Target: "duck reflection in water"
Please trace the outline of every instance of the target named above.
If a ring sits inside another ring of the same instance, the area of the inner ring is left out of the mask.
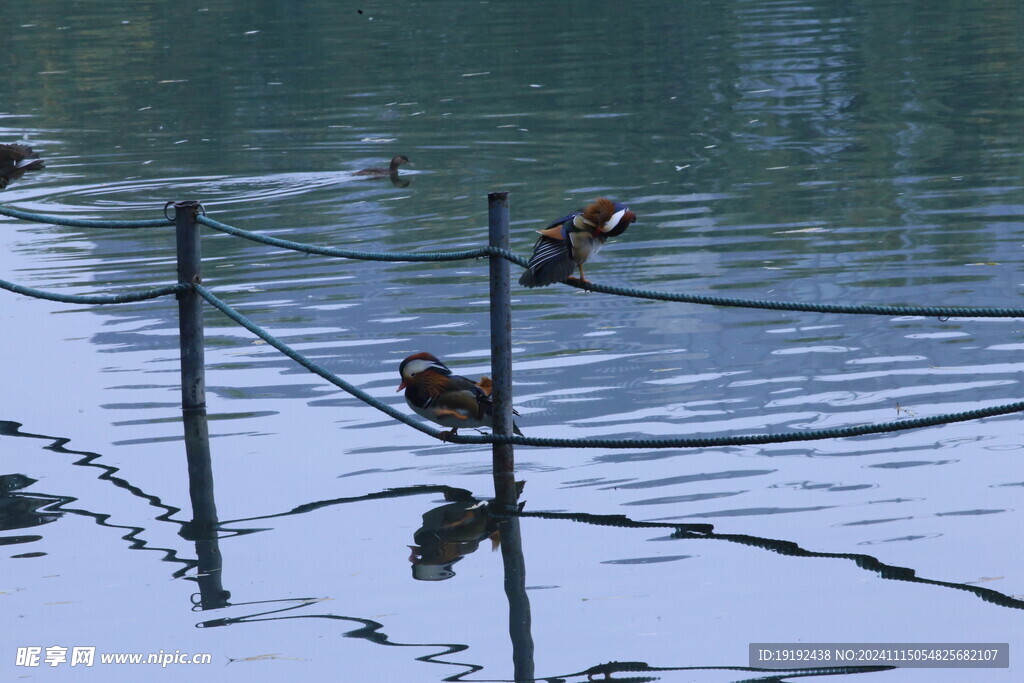
[[[0,144],[0,190],[4,189],[13,180],[17,180],[28,171],[44,169],[44,161],[39,159],[39,155],[28,145],[15,143],[13,144]]]
[[[399,167],[403,165],[413,166],[406,155],[398,155],[392,158],[388,168],[381,168],[373,167],[360,170],[353,173],[353,175],[365,178],[380,178],[387,177],[395,187],[404,187],[408,186],[410,181],[406,178],[399,175]]]
[[[500,546],[500,537],[496,519],[489,514],[487,503],[469,496],[430,510],[422,516],[422,525],[414,534],[415,545],[409,546],[412,552],[408,558],[412,564],[412,575],[414,579],[424,581],[438,581],[450,579],[456,574],[451,567],[464,556],[476,551],[480,543],[486,539],[491,539],[492,552]],[[446,500],[451,500],[454,496],[446,494]]]

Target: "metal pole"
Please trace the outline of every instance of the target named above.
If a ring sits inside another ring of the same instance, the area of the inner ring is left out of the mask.
[[[212,465],[206,409],[204,348],[203,300],[193,289],[177,294],[179,309],[179,337],[181,364],[181,389],[184,432],[193,520],[183,528],[182,535],[195,541],[200,570],[198,579],[203,609],[210,609],[223,606],[230,594],[221,586],[222,561],[218,544],[218,520],[214,494]],[[174,202],[175,215],[178,283],[202,283],[200,230],[196,218],[201,207],[198,201]]]
[[[203,299],[195,292],[191,290],[178,294],[181,370],[182,410],[206,409],[205,387],[203,312]],[[201,204],[196,201],[174,202],[176,230],[178,283],[201,283],[201,248],[199,226],[195,220]]]
[[[511,291],[509,262],[505,259],[492,253],[490,260],[490,317],[492,378],[493,432],[499,435],[509,435],[513,434],[511,338]],[[512,443],[493,443],[492,448],[493,476],[495,482],[496,504],[508,510],[515,509],[517,499],[514,477],[514,456]],[[509,213],[507,192],[493,192],[488,195],[489,241],[490,247],[509,250]]]

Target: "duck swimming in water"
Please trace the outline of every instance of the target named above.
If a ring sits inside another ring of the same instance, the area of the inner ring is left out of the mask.
[[[398,175],[398,170],[400,166],[405,164],[412,165],[407,156],[403,155],[393,157],[388,168],[368,168],[357,171],[352,175],[370,177],[394,177]]]
[[[44,161],[40,159],[38,153],[34,152],[30,146],[18,143],[11,144],[0,144],[0,190],[6,188],[10,181],[20,178],[25,172],[44,168]]]

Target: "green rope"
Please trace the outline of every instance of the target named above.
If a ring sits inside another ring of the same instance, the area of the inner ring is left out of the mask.
[[[510,443],[523,446],[589,448],[709,448],[729,446],[761,445],[848,437],[893,432],[1010,414],[1024,411],[1024,401],[948,414],[873,424],[785,433],[774,433],[719,437],[693,437],[648,439],[642,438],[619,439],[599,438],[570,439],[488,434],[447,436],[450,442],[464,444]],[[448,433],[430,428],[354,386],[292,348],[221,300],[201,285],[179,284],[114,295],[68,295],[53,293],[0,280],[0,288],[27,296],[66,303],[83,304],[110,304],[135,302],[183,292],[192,289],[228,317],[304,367],[372,407],[428,435],[441,439]]]
[[[1024,318],[1024,308],[849,304],[811,303],[733,298],[669,292],[598,284],[571,278],[562,283],[582,290],[648,300],[758,309],[839,314],[944,317]],[[488,246],[473,249],[439,252],[391,252],[358,250],[310,245],[268,236],[238,228],[200,214],[197,222],[222,232],[253,241],[303,253],[362,260],[397,262],[439,262],[498,256],[524,268],[529,265],[526,259],[510,251]],[[78,219],[27,212],[0,206],[0,214],[31,221],[76,227],[123,228],[166,227],[172,223],[169,219],[129,221],[94,220]]]
[[[443,252],[395,252],[365,251],[331,247],[315,246],[268,236],[245,230],[217,221],[201,214],[197,222],[222,232],[260,243],[309,254],[364,260],[396,262],[437,262],[461,260],[485,257],[494,254],[504,257],[525,267],[528,261],[508,251],[489,247]]]
[[[81,304],[113,304],[135,302],[151,299],[186,291],[191,287],[183,283],[113,295],[70,295],[44,291],[39,289],[19,285],[0,279],[0,288],[16,293],[31,297],[64,303]]]
[[[664,439],[552,438],[489,434],[449,436],[447,440],[462,444],[508,443],[525,446],[587,448],[708,448],[796,442],[886,433],[1024,412],[1024,401],[992,407],[881,423],[795,432],[716,437],[688,437]],[[110,304],[142,301],[192,289],[228,317],[301,365],[372,407],[428,435],[439,438],[448,433],[427,427],[420,422],[371,396],[290,347],[218,298],[203,286],[184,283],[114,295],[68,295],[53,293],[0,280],[0,288],[31,297],[66,303],[85,304]],[[668,293],[595,284],[571,278],[564,283],[584,290],[638,298],[722,306],[833,313],[959,317],[1024,317],[1024,309],[1000,308],[810,304],[795,302],[752,300]],[[448,261],[497,256],[527,268],[527,261],[510,251],[489,246],[470,250],[414,253],[361,251],[328,247],[318,247],[266,236],[240,229],[200,215],[197,222],[226,233],[270,245],[302,252],[336,257],[382,261]],[[0,206],[0,214],[26,220],[79,227],[120,228],[165,227],[169,220],[131,221],[108,221],[72,219],[20,211]]]
[[[795,442],[848,437],[893,432],[1009,414],[1024,411],[1024,401],[997,406],[890,422],[795,432],[713,437],[649,438],[593,438],[571,439],[488,434],[472,435],[457,434],[446,438],[450,442],[464,444],[510,443],[514,445],[548,447],[626,449],[649,448],[709,448]],[[439,439],[448,433],[432,429],[350,384],[295,350],[217,297],[201,285],[194,285],[195,291],[228,317],[301,365],[374,408],[424,433]]]
[[[757,300],[675,293],[602,285],[571,278],[562,283],[582,290],[651,300],[731,307],[807,312],[904,316],[949,317],[1024,318],[1024,308],[961,307],[939,306],[834,304],[785,301]],[[265,244],[304,253],[364,260],[399,262],[432,262],[461,260],[496,255],[525,268],[529,266],[526,259],[509,251],[488,246],[475,249],[444,252],[396,252],[362,251],[329,247],[313,246],[294,241],[275,238],[244,230],[200,215],[196,221],[222,232]]]
[[[946,317],[1024,318],[1024,308],[962,307],[934,306],[893,305],[807,303],[788,301],[756,300],[688,294],[671,293],[596,284],[588,281],[583,283],[574,277],[563,283],[579,289],[628,297],[706,305],[806,312],[907,316]]]
[[[509,435],[457,435],[450,440],[459,443],[510,443],[514,445],[549,447],[594,448],[711,448],[797,442],[850,437],[894,432],[1010,414],[1024,411],[1024,401],[991,407],[904,420],[836,428],[830,428],[800,432],[774,433],[716,437],[692,437],[657,439],[640,438],[622,439],[590,438],[577,439],[532,437]]]
[[[130,221],[120,220],[95,220],[68,218],[59,216],[27,212],[0,206],[0,214],[23,220],[50,224],[77,227],[118,229],[133,228],[166,227],[174,224],[168,218]]]
[[[226,316],[254,334],[276,349],[317,375],[371,406],[408,425],[426,434],[440,438],[441,432],[427,427],[405,414],[380,401],[335,375],[321,365],[299,353],[220,299],[202,285],[196,284],[194,288],[197,293]]]

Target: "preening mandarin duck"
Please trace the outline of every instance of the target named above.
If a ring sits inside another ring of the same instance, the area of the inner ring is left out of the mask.
[[[405,389],[406,402],[415,413],[451,430],[443,435],[445,439],[455,435],[459,428],[493,427],[493,407],[491,399],[491,380],[485,376],[478,382],[456,375],[441,361],[429,353],[418,353],[408,357],[401,362],[399,369],[402,380],[396,392]],[[523,434],[513,422],[514,434]]]
[[[538,231],[541,236],[537,241],[527,269],[518,282],[527,287],[539,287],[566,280],[578,267],[581,281],[586,282],[582,265],[596,253],[608,238],[623,234],[636,217],[626,204],[615,202],[606,198],[599,198],[583,209],[554,221],[546,229]]]
[[[354,175],[361,176],[376,177],[397,176],[399,167],[405,164],[412,165],[408,158],[404,154],[393,157],[388,168],[367,168],[354,172]]]
[[[25,172],[44,168],[44,161],[39,159],[39,155],[29,146],[22,144],[15,143],[13,144],[0,144],[0,190],[6,188],[10,181],[20,178]]]

